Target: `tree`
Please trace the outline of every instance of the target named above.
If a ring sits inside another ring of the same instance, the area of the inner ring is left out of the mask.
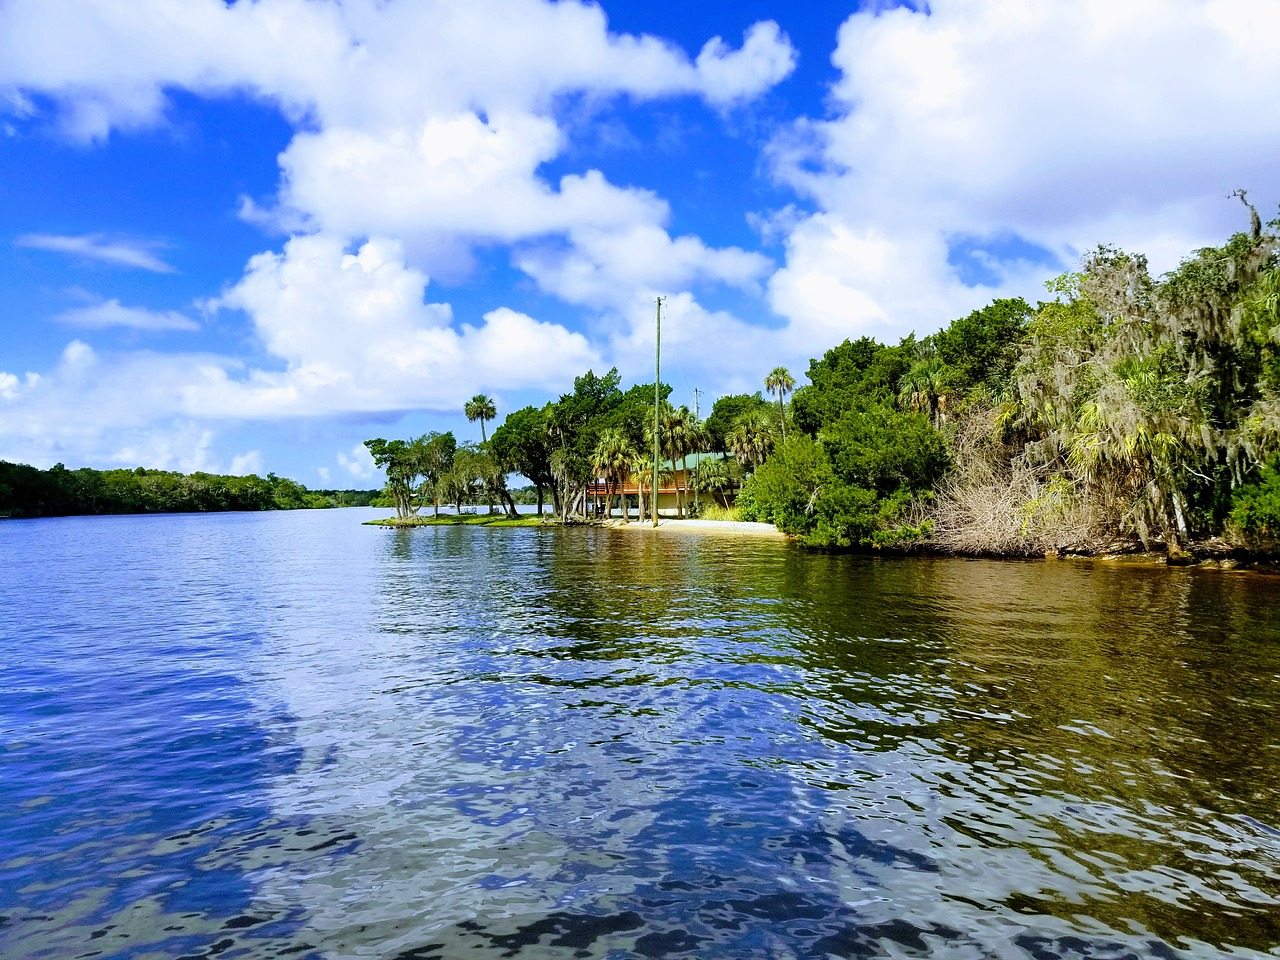
[[[382,438],[367,440],[364,444],[369,450],[377,466],[385,470],[387,475],[387,488],[400,519],[406,519],[416,514],[418,507],[414,499],[418,481],[427,471],[427,437],[411,441],[397,439],[389,441]]]
[[[539,517],[544,513],[544,489],[550,488],[553,495],[553,509],[558,512],[557,490],[550,463],[551,449],[546,412],[530,405],[507,415],[503,423],[496,428],[490,446],[497,458],[510,470],[521,474],[533,484],[536,490]]]
[[[927,414],[935,427],[939,429],[945,418],[947,403],[947,368],[938,355],[928,355],[917,361],[899,381],[898,400],[903,409]]]
[[[744,416],[735,424],[726,437],[726,442],[737,461],[752,472],[765,462],[774,447],[774,438],[770,418],[762,411],[758,410]]]
[[[1019,356],[1019,349],[1034,311],[1020,298],[995,300],[987,306],[953,322],[933,337],[938,356],[948,369],[950,381],[958,391],[968,391],[982,383],[997,391],[1007,383]]]
[[[734,479],[729,460],[715,458],[703,458],[695,467],[691,480],[692,487],[697,491],[720,497],[726,510],[729,506],[728,495],[733,486]]]
[[[600,434],[592,458],[592,463],[597,474],[604,476],[606,483],[606,514],[612,514],[611,500],[614,490],[620,490],[636,451],[624,433],[619,428],[608,428]],[[628,508],[623,497],[623,510],[624,522],[629,522]]]
[[[1145,258],[1102,246],[1085,259],[1082,272],[1062,276],[1049,287],[1058,299],[1042,305],[1028,327],[1027,345],[1015,371],[1016,395],[1007,420],[1027,437],[1023,457],[1031,467],[1064,477],[1119,533],[1163,541],[1172,552],[1202,531],[1218,529],[1231,505],[1232,491],[1256,475],[1280,442],[1280,408],[1269,374],[1278,349],[1265,305],[1280,251],[1278,237],[1252,230],[1234,235],[1223,247],[1201,249],[1160,281],[1150,277]]]
[[[784,443],[786,438],[785,407],[785,397],[795,388],[795,381],[786,368],[780,366],[775,368],[765,379],[764,384],[767,391],[776,395],[778,399],[782,437]]]
[[[442,501],[447,502],[451,499],[451,489],[446,479],[452,468],[457,446],[456,440],[451,432],[442,433],[434,431],[425,435],[418,442],[422,444],[420,466],[424,481],[420,490],[420,495],[428,498],[433,502],[435,516],[439,517],[439,506]]]
[[[487,395],[477,394],[464,405],[464,412],[469,422],[480,421],[482,434],[482,442],[487,442],[485,430],[485,422],[496,418],[496,408],[493,401]]]
[[[652,484],[653,461],[651,453],[634,447],[627,465],[627,474],[630,480],[636,484],[638,504],[638,520],[643,522],[645,518],[646,486]]]
[[[838,420],[845,410],[865,400],[890,401],[896,396],[898,381],[909,368],[917,352],[914,337],[908,337],[895,347],[883,346],[867,336],[855,341],[846,341],[826,352],[822,358],[811,360],[807,374],[810,384],[796,390],[792,403],[793,424],[802,431],[815,437],[823,427]]]
[[[716,399],[711,413],[704,422],[706,434],[706,442],[710,450],[721,453],[730,453],[726,439],[727,435],[737,420],[746,414],[768,407],[768,402],[758,393],[727,395]]]

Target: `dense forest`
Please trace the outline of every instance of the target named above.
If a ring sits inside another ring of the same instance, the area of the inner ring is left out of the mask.
[[[716,451],[723,456],[697,459],[691,486],[716,514],[771,521],[806,545],[828,548],[924,548],[966,554],[1023,555],[1161,548],[1181,558],[1189,547],[1274,552],[1280,536],[1280,220],[1266,228],[1248,203],[1251,226],[1219,247],[1197,250],[1166,276],[1152,277],[1144,257],[1103,246],[1086,256],[1079,269],[1050,281],[1045,301],[998,300],[925,338],[885,345],[866,338],[837,345],[809,364],[808,383],[798,387],[786,369],[776,368],[763,381],[768,394],[721,396],[704,422],[667,402],[671,388],[662,384],[658,443],[669,465],[698,451]],[[512,412],[479,444],[458,444],[450,432],[405,441],[369,440],[376,462],[388,471],[388,495],[406,517],[425,504],[487,502],[515,511],[505,477],[522,473],[563,518],[584,510],[586,484],[601,476],[616,490],[623,480],[638,486],[642,514],[652,462],[655,387],[649,383],[623,389],[616,370],[600,377],[588,371],[557,401]],[[467,404],[467,416],[483,425],[497,413],[483,394]]]
[[[265,479],[257,476],[224,476],[198,472],[191,475],[143,468],[100,471],[88,468],[68,470],[60,463],[47,470],[0,460],[0,515],[16,518],[79,515],[224,511],[251,511],[371,505],[379,491],[331,490],[312,491],[293,481],[270,474]]]

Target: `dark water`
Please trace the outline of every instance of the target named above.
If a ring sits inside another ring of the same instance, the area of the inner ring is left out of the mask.
[[[869,560],[804,554],[784,544],[607,531],[443,528],[394,531],[359,526],[365,510],[285,514],[71,519],[0,523],[0,957],[36,957],[734,957],[1159,957],[1280,956],[1280,580],[1253,575],[1076,564]]]

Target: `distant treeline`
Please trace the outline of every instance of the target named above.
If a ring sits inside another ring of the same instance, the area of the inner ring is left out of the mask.
[[[141,468],[99,471],[89,468],[69,470],[59,463],[47,470],[0,460],[0,515],[18,518],[77,515],[277,510],[358,506],[369,506],[380,493],[375,490],[310,490],[294,481],[271,474],[264,478],[257,476],[227,476],[198,472],[189,474]]]

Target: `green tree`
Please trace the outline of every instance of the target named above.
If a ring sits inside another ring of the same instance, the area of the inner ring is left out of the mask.
[[[922,357],[901,378],[898,385],[898,401],[904,409],[928,415],[934,426],[940,429],[945,417],[948,400],[947,368],[941,358],[935,354]]]
[[[795,388],[795,381],[786,368],[780,366],[773,369],[765,379],[764,384],[767,391],[777,396],[778,400],[782,441],[786,441],[786,424],[785,397]]]
[[[883,346],[870,338],[864,337],[856,341],[846,341],[826,352],[822,358],[811,360],[808,373],[810,384],[796,390],[792,403],[793,422],[795,427],[815,437],[824,426],[834,422],[849,408],[867,400],[890,402],[896,397],[898,382],[914,360],[916,353],[915,338],[909,337],[896,347]]]
[[[741,417],[734,425],[726,436],[726,443],[736,460],[750,472],[757,470],[767,459],[774,447],[773,425],[768,415],[762,410],[755,410]]]
[[[696,491],[720,498],[726,509],[730,506],[728,497],[733,488],[735,478],[730,461],[717,458],[702,458],[693,471],[691,485]]]
[[[418,493],[432,502],[435,517],[439,517],[439,507],[441,502],[450,502],[454,491],[449,480],[449,475],[453,467],[453,460],[458,447],[456,439],[451,432],[439,432],[433,431],[420,438],[417,442],[421,444],[420,461],[420,472],[424,479]]]
[[[934,337],[938,356],[948,369],[950,382],[958,391],[969,391],[980,384],[998,392],[1007,383],[1018,360],[1020,347],[1033,312],[1023,298],[997,299],[987,306],[956,320]]]
[[[510,469],[526,477],[536,488],[539,517],[544,513],[544,490],[550,489],[555,497],[556,487],[550,463],[552,449],[548,428],[547,416],[544,410],[528,405],[507,415],[503,423],[496,428],[490,445],[498,459]],[[558,499],[552,506],[558,511]]]
[[[611,502],[613,493],[617,491],[621,500],[624,522],[629,522],[629,514],[625,498],[621,496],[620,490],[636,452],[629,439],[621,429],[614,427],[602,431],[598,438],[592,457],[593,469],[606,480],[606,514],[611,514],[612,510]]]
[[[480,422],[482,434],[482,442],[487,442],[485,427],[486,422],[496,417],[496,408],[491,398],[483,394],[477,394],[464,405],[464,412],[469,422]]]
[[[736,422],[746,414],[768,408],[768,403],[759,393],[727,395],[716,399],[711,413],[704,422],[707,438],[707,444],[710,450],[721,453],[730,453],[726,438]]]
[[[425,472],[425,446],[423,438],[411,441],[377,438],[365,441],[364,445],[369,449],[376,465],[384,470],[387,476],[387,491],[393,502],[399,518],[406,519],[416,514],[417,508],[414,498],[416,485]]]

